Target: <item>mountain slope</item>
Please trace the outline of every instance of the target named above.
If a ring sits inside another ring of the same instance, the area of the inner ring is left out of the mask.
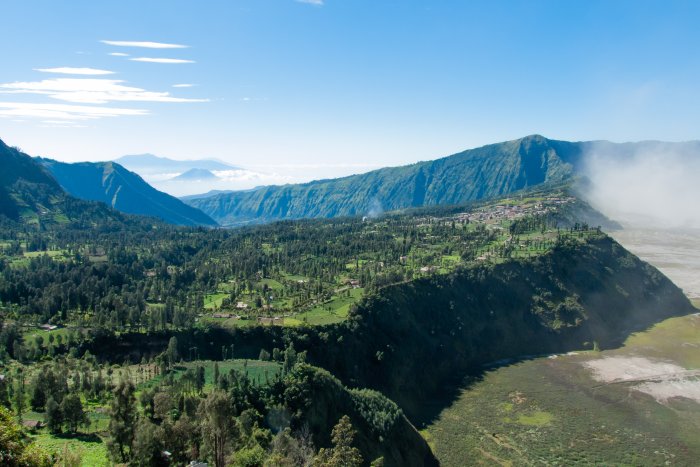
[[[104,226],[116,225],[122,228],[128,225],[136,225],[142,222],[135,218],[130,218],[100,203],[78,199],[67,194],[47,169],[35,159],[15,148],[9,147],[0,139],[0,213],[0,220],[8,218],[12,221],[41,228],[60,225],[80,229],[92,229],[99,225]]]
[[[186,200],[193,206],[197,207],[224,225],[231,225],[308,217],[327,217],[370,214],[377,211],[419,206],[463,203],[467,201],[494,197],[542,184],[562,182],[572,176],[581,154],[580,147],[575,143],[555,142],[540,136],[531,136],[522,139],[481,147],[440,159],[401,167],[386,168],[367,173],[338,179],[317,181],[304,184],[266,187],[252,192],[232,192],[205,198]]]
[[[41,163],[46,167],[66,191],[77,198],[103,202],[117,210],[127,213],[156,217],[173,224],[215,226],[216,222],[200,211],[165,193],[159,191],[152,187],[136,174],[113,162],[92,163],[88,162],[69,164],[47,159],[40,159]]]
[[[50,210],[53,205],[60,202],[64,196],[63,190],[53,177],[42,167],[35,163],[30,157],[16,149],[8,146],[0,139],[0,165],[2,169],[0,173],[0,213],[17,222],[22,218],[34,217]]]

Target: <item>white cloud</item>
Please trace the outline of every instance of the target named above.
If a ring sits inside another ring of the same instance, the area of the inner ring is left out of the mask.
[[[119,52],[113,52],[108,54],[111,56],[124,57],[128,57],[129,55],[130,54]]]
[[[207,102],[209,99],[193,99],[174,97],[168,92],[161,92],[147,91],[141,88],[124,85],[122,80],[79,78],[59,78],[32,82],[19,82],[0,84],[0,94],[33,94],[46,95],[51,98],[68,102],[86,104],[105,104],[111,102],[167,102],[174,103],[197,102]]]
[[[324,0],[295,0],[299,3],[312,4],[310,5],[323,6],[324,4]]]
[[[46,73],[66,74],[79,75],[105,75],[114,74],[114,72],[112,71],[90,68],[59,67],[55,68],[45,68],[35,69],[35,71]]]
[[[289,181],[292,179],[286,176],[274,173],[265,173],[242,169],[232,169],[234,170],[212,171],[213,174],[223,181],[227,182],[236,183],[250,182],[253,181],[257,184],[264,183],[277,183],[281,181]]]
[[[7,102],[0,102],[0,116],[7,117],[23,117],[40,118],[45,121],[77,121],[90,120],[108,117],[148,115],[148,111],[143,109],[112,108],[104,107],[74,105]]]
[[[177,88],[189,88],[194,86],[194,84],[182,83],[184,84],[176,84],[172,85],[172,87]]]
[[[187,48],[190,46],[178,44],[143,41],[119,41],[101,40],[100,42],[108,45],[124,47],[153,48],[151,49],[174,49]]]
[[[700,228],[700,211],[697,207],[697,202],[700,198],[700,186],[696,177],[700,172],[700,161],[696,147],[675,145],[662,143],[648,143],[627,154],[603,144],[594,145],[586,157],[585,173],[591,183],[585,193],[589,202],[606,215],[621,222],[646,228]]]
[[[183,59],[161,58],[138,57],[134,58],[128,59],[132,61],[143,62],[155,63],[172,64],[196,63],[194,61],[190,60]]]

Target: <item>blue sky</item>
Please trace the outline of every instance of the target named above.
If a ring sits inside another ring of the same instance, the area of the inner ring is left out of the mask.
[[[3,0],[0,34],[0,138],[30,153],[65,160],[102,160],[146,152],[177,158],[214,157],[292,181],[345,174],[440,157],[475,146],[539,133],[552,138],[575,140],[608,139],[617,141],[650,139],[679,140],[697,139],[700,116],[700,2],[688,1],[392,1],[370,0],[88,1]],[[119,44],[104,42],[158,42],[159,48]],[[108,70],[111,74],[65,74],[93,72]],[[164,58],[183,63],[157,63]],[[165,48],[162,44],[187,46]]]

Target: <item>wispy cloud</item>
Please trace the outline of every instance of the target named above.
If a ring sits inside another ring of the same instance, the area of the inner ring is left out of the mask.
[[[64,78],[29,82],[17,82],[0,84],[0,94],[33,94],[46,95],[54,99],[75,103],[88,104],[105,104],[113,101],[124,102],[174,102],[178,103],[191,102],[205,102],[209,99],[193,99],[174,97],[168,92],[162,92],[148,91],[141,88],[123,85],[124,80]]]
[[[128,57],[129,55],[130,54],[119,52],[113,52],[108,54],[111,56],[124,57]]]
[[[109,75],[115,73],[112,71],[90,68],[59,67],[55,68],[39,68],[34,70],[45,73],[65,74],[80,75]]]
[[[324,0],[295,0],[299,3],[309,4],[319,6],[323,6],[324,4]]]
[[[128,59],[132,61],[143,62],[155,63],[170,64],[177,64],[194,63],[196,61],[183,59],[163,58],[136,57],[136,58]]]
[[[144,41],[123,41],[101,40],[102,43],[109,45],[123,47],[136,47],[140,48],[163,49],[176,49],[187,48],[190,46],[178,44],[156,42]]]
[[[113,108],[90,106],[58,104],[34,103],[0,102],[0,116],[5,117],[21,117],[40,118],[44,120],[59,121],[77,121],[90,120],[108,117],[148,115],[149,111],[142,109]]]
[[[188,88],[193,87],[196,85],[187,83],[183,83],[181,84],[176,84],[172,85],[172,87],[177,88]]]

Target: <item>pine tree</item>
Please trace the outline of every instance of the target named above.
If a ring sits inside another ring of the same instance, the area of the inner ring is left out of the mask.
[[[358,449],[352,446],[353,441],[356,433],[348,416],[344,415],[335,426],[332,431],[332,436],[333,448],[326,449],[322,448],[314,460],[313,466],[334,467],[353,467],[362,465],[363,459]]]
[[[63,415],[64,423],[67,425],[68,431],[73,433],[77,432],[79,426],[89,426],[89,419],[84,411],[80,397],[76,394],[66,394],[61,403],[60,409]]]
[[[53,398],[54,397],[49,397],[46,403],[45,410],[45,421],[49,430],[53,433],[60,433],[63,422],[63,413],[59,405]]]
[[[108,444],[109,451],[113,458],[119,462],[127,462],[130,458],[134,440],[135,428],[137,417],[135,403],[135,389],[133,383],[128,380],[121,380],[114,391],[114,396],[110,405],[110,419],[108,429],[110,436]]]

